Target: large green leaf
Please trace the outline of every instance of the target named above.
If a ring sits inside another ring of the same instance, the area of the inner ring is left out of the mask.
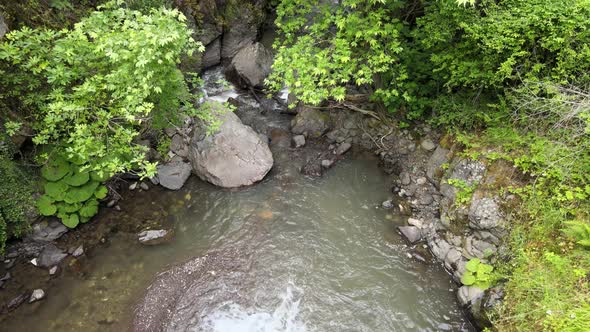
[[[473,285],[476,281],[476,277],[471,273],[467,272],[465,273],[464,273],[461,279],[461,282],[465,285]]]
[[[94,200],[90,200],[84,204],[84,205],[80,210],[80,216],[89,218],[92,217],[98,213],[98,201],[93,199]]]
[[[62,223],[69,228],[75,228],[79,223],[79,218],[78,214],[74,214],[76,213],[69,215],[65,215],[62,219]]]
[[[478,276],[481,275],[486,275],[492,272],[493,270],[493,266],[486,264],[479,264],[477,268],[477,272]]]
[[[51,197],[56,201],[63,201],[65,196],[65,194],[69,186],[62,180],[61,180],[57,182],[48,182],[44,185],[45,193],[46,194]]]
[[[46,216],[50,216],[54,215],[57,211],[57,208],[52,198],[46,195],[42,195],[37,201],[36,204],[39,211],[41,215]]]
[[[102,199],[106,197],[108,193],[108,190],[106,186],[102,185],[98,187],[95,193],[95,197],[99,199]]]
[[[67,176],[63,179],[66,184],[73,186],[80,186],[88,182],[89,180],[89,172],[74,172],[74,173]]]
[[[61,179],[65,176],[70,172],[70,164],[66,161],[60,158],[54,158],[56,159],[51,159],[43,166],[41,170],[41,174],[46,180],[55,182]]]
[[[84,185],[79,187],[71,187],[66,194],[65,198],[65,202],[71,204],[77,203],[84,202],[91,198],[94,194],[99,183],[94,181],[91,181]]]
[[[480,264],[480,260],[477,258],[473,258],[466,263],[466,266],[465,266],[468,271],[475,272],[477,271],[478,267]]]

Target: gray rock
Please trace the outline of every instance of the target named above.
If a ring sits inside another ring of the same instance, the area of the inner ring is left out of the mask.
[[[421,143],[421,148],[427,151],[431,151],[435,149],[436,147],[436,146],[430,138],[425,138]]]
[[[41,300],[45,298],[45,292],[41,289],[35,289],[32,293],[30,297],[29,302],[30,303]]]
[[[420,229],[414,226],[399,226],[398,229],[403,236],[407,239],[410,244],[414,244],[420,241],[422,237],[421,234]]]
[[[454,179],[462,181],[469,186],[480,182],[485,174],[486,168],[484,164],[479,161],[464,159],[460,159],[454,166],[449,179]],[[446,197],[454,201],[458,189],[454,186],[448,184],[447,179],[442,178],[440,185],[440,192]]]
[[[140,188],[145,191],[149,190],[149,187],[145,182],[141,182],[140,184]]]
[[[499,206],[494,199],[485,197],[472,200],[468,215],[469,221],[469,226],[475,229],[482,230],[487,230],[499,227],[503,224],[503,217]]]
[[[403,172],[399,174],[400,183],[403,185],[409,185],[411,182],[411,178],[409,173],[407,172]]]
[[[168,189],[173,190],[177,190],[181,188],[189,177],[191,173],[191,165],[187,163],[178,161],[176,162],[171,162],[167,164],[163,165],[158,165],[157,170],[158,174],[157,175],[160,185]]]
[[[323,173],[322,171],[322,167],[321,163],[318,163],[314,160],[306,163],[301,169],[301,173],[308,176],[320,177]]]
[[[229,188],[251,185],[263,179],[273,166],[274,160],[267,143],[263,142],[252,128],[243,124],[233,112],[227,112],[220,116],[221,125],[216,133],[206,136],[203,130],[195,130],[195,134],[192,139],[189,155],[194,173],[202,179],[218,186]]]
[[[153,185],[159,185],[160,181],[159,183],[159,177],[158,179],[157,175],[155,176],[150,178],[150,182],[151,181]]]
[[[143,231],[138,234],[138,238],[139,242],[145,245],[155,245],[165,243],[170,241],[173,237],[173,231],[161,229],[162,230],[149,230]]]
[[[53,275],[57,274],[58,270],[58,266],[56,266],[52,267],[49,271],[49,274],[53,276]]]
[[[129,187],[129,190],[133,191],[134,190],[137,188],[138,183],[136,182],[132,183]]]
[[[243,87],[262,87],[264,83],[264,79],[270,74],[273,61],[273,54],[260,43],[255,43],[240,50],[233,59],[228,69],[228,77],[232,78],[239,85]]]
[[[426,176],[432,181],[436,183],[442,178],[443,171],[441,167],[444,164],[449,162],[450,156],[450,150],[445,149],[439,146],[438,146],[432,155],[429,159],[426,165]]]
[[[48,244],[42,251],[40,255],[37,260],[37,266],[42,267],[48,268],[59,264],[63,259],[67,257],[67,254],[53,244]]]
[[[321,161],[321,165],[322,167],[327,169],[331,167],[334,163],[334,160],[326,159],[325,159]]]
[[[427,183],[427,179],[424,177],[418,177],[420,178],[416,179],[416,184],[421,185],[423,185]]]
[[[206,69],[217,65],[221,63],[221,38],[217,38],[213,40],[213,41],[206,45],[205,50],[202,55],[201,65],[202,69]]]
[[[347,142],[343,142],[345,143],[341,143],[336,149],[335,152],[336,155],[341,155],[347,152],[353,146],[349,143]]]
[[[427,193],[423,193],[419,195],[419,197],[418,201],[420,205],[426,206],[431,205],[434,201],[434,200],[433,196]]]
[[[7,306],[6,307],[8,312],[15,310],[18,307],[23,303],[29,298],[29,295],[26,293],[22,293],[20,294],[8,302]]]
[[[73,258],[74,257],[78,257],[83,255],[84,253],[83,245],[79,245],[72,253]]]
[[[462,257],[462,254],[457,249],[453,248],[451,248],[446,256],[444,261],[445,267],[449,270],[454,270],[458,261],[460,261]]]
[[[482,299],[484,295],[484,290],[474,286],[465,286],[465,285],[458,289],[457,296],[459,301],[461,305],[466,306],[470,306],[476,303],[477,301]]]
[[[392,200],[387,200],[383,202],[382,203],[382,207],[385,209],[391,209],[396,206],[395,205]]]
[[[303,135],[294,135],[292,139],[292,146],[296,148],[299,148],[304,146],[306,142],[305,140],[305,136]]]
[[[323,135],[329,128],[329,115],[317,109],[309,108],[305,107],[300,109],[300,110],[291,123],[291,129],[292,133],[297,134],[302,134],[308,137],[317,138]]]
[[[51,220],[39,222],[32,226],[33,230],[30,236],[30,238],[36,241],[44,241],[49,242],[55,240],[59,238],[68,231],[68,228],[60,222],[56,220]]]
[[[222,59],[228,59],[232,58],[243,48],[253,43],[256,39],[258,32],[258,28],[257,23],[260,19],[255,12],[257,10],[249,6],[240,6],[239,15],[234,15],[226,24],[227,27],[224,32],[221,47],[221,55]]]
[[[440,260],[444,260],[446,257],[451,248],[451,247],[448,242],[444,240],[439,238],[439,239],[433,241],[429,243],[431,247],[431,250],[434,256],[438,258]]]
[[[418,228],[422,228],[424,224],[424,222],[422,220],[413,218],[409,218],[407,221],[409,225],[414,226]]]
[[[171,139],[170,146],[170,150],[175,154],[185,159],[188,155],[188,148],[187,143],[186,145],[182,136],[178,134],[175,134]]]

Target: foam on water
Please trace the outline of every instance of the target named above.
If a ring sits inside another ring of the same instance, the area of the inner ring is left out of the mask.
[[[290,282],[283,294],[280,295],[281,302],[272,313],[258,309],[251,310],[234,303],[225,303],[204,318],[202,325],[195,331],[220,332],[306,332],[310,331],[300,319],[299,315],[300,311],[299,306],[303,295],[303,291]]]

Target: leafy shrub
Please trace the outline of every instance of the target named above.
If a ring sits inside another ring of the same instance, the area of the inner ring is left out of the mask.
[[[562,230],[565,234],[575,239],[576,243],[590,250],[590,224],[580,221],[570,221],[564,223],[566,227]]]
[[[108,193],[108,189],[100,183],[109,178],[109,174],[103,173],[86,171],[82,171],[74,164],[62,159],[52,159],[42,168],[41,173],[46,182],[44,185],[45,194],[38,199],[36,204],[39,211],[42,215],[47,216],[57,215],[67,227],[74,228],[80,223],[85,223],[98,212],[99,200],[105,198]]]
[[[465,285],[470,286],[474,286],[484,290],[491,286],[492,278],[491,273],[493,270],[493,266],[483,263],[477,258],[473,258],[466,263],[466,271],[461,278],[461,282]]]
[[[99,185],[94,181],[86,182],[86,176],[95,172],[102,177],[125,171],[135,171],[144,176],[155,173],[155,164],[145,160],[145,146],[134,143],[144,125],[159,128],[177,123],[183,114],[209,119],[207,113],[195,108],[195,100],[183,75],[177,67],[183,54],[189,54],[203,47],[192,39],[192,33],[184,23],[185,17],[177,10],[162,7],[150,10],[148,14],[124,8],[124,1],[118,0],[109,2],[75,25],[72,30],[34,30],[27,28],[11,32],[0,46],[0,84],[11,88],[0,92],[0,97],[19,111],[21,117],[29,120],[34,131],[33,143],[45,147],[39,158],[45,164],[43,176],[52,184],[46,187],[46,195],[38,205],[46,215],[54,210],[68,226],[77,224],[74,214],[80,222],[94,214],[95,204],[91,196]],[[65,194],[64,202],[73,206],[61,206],[55,194]],[[55,195],[49,195],[48,188]]]

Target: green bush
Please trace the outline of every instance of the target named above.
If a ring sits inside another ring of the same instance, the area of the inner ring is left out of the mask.
[[[177,123],[183,114],[208,119],[208,114],[194,107],[196,97],[189,92],[189,84],[178,67],[181,56],[203,48],[191,38],[192,32],[184,23],[185,17],[178,10],[161,7],[149,10],[148,14],[125,8],[125,3],[119,0],[109,2],[76,24],[72,30],[34,30],[27,28],[11,32],[0,46],[0,84],[11,88],[0,91],[0,98],[17,110],[21,118],[29,122],[34,131],[33,143],[44,147],[39,159],[44,165],[44,177],[51,182],[62,181],[69,186],[67,190],[60,184],[50,188],[84,196],[97,188],[94,181],[85,184],[77,177],[95,172],[102,178],[124,171],[136,171],[143,176],[154,175],[156,165],[146,160],[145,147],[134,142],[145,126],[159,128]],[[94,202],[71,197],[67,204],[79,204],[84,211],[52,204],[57,201],[55,195],[47,195],[38,203],[46,215],[54,210],[68,226],[76,224],[72,213],[77,211],[81,221],[94,210]],[[80,185],[89,186],[94,188],[79,192]],[[7,123],[12,131],[19,126],[14,123]]]

